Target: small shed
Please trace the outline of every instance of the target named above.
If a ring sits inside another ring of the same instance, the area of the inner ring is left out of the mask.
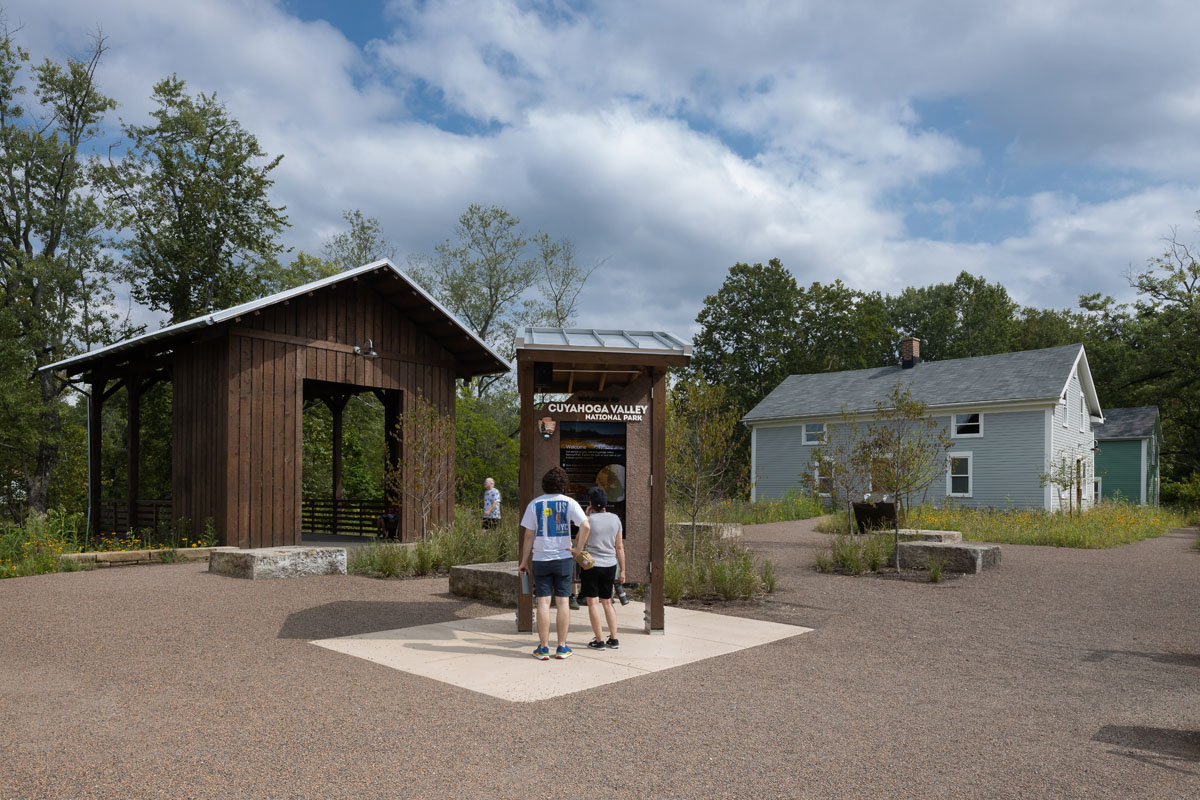
[[[46,367],[69,381],[86,384],[89,407],[89,518],[93,529],[145,527],[147,507],[176,520],[187,520],[196,534],[211,522],[221,543],[249,548],[301,544],[302,524],[331,525],[333,532],[343,532],[353,513],[362,518],[378,512],[341,506],[341,411],[350,395],[370,391],[383,403],[386,431],[394,431],[409,397],[418,392],[448,416],[454,416],[455,379],[509,371],[511,366],[390,261],[382,260],[244,304],[156,330]],[[152,382],[172,381],[172,498],[140,498],[138,486],[139,396]],[[304,403],[324,402],[333,412],[333,482],[330,505],[309,509],[302,506],[302,429]],[[103,402],[122,386],[128,390],[129,430],[128,492],[125,498],[100,497],[100,425]],[[401,538],[412,538],[420,527],[416,509],[402,508]],[[389,435],[387,459],[393,465],[404,459],[403,442]],[[452,492],[435,511],[435,519],[449,519],[453,512]],[[454,471],[452,453],[444,469]]]
[[[526,327],[515,343],[521,410],[520,508],[525,508],[540,491],[540,477],[552,467],[562,466],[570,477],[573,492],[585,498],[587,489],[596,484],[607,490],[611,509],[623,519],[627,580],[649,584],[646,627],[649,632],[663,631],[665,535],[666,377],[669,368],[688,365],[692,348],[667,332]],[[518,631],[532,631],[532,596],[519,595]]]
[[[1161,419],[1157,406],[1106,409],[1104,423],[1096,428],[1096,443],[1094,496],[1098,499],[1115,500],[1119,498],[1140,504],[1157,506],[1159,498],[1159,459],[1162,441]]]

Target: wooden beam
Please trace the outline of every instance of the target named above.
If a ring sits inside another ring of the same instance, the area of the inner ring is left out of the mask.
[[[88,406],[88,459],[89,463],[88,474],[88,497],[91,534],[95,535],[100,532],[101,468],[102,425],[102,410],[105,394],[105,381],[92,382]]]
[[[651,569],[650,584],[649,632],[664,632],[665,582],[665,539],[666,427],[666,369],[657,369],[652,372],[651,423],[651,476],[650,563]]]
[[[533,374],[533,361],[527,360],[518,364],[517,374],[520,403],[520,432],[519,497],[518,514],[522,514],[535,495],[534,488],[534,470],[535,420]],[[517,625],[518,632],[531,632],[533,628],[533,596],[518,591],[518,602]],[[524,529],[518,527],[518,559],[525,551],[525,536]]]
[[[137,505],[139,497],[140,433],[140,413],[141,379],[140,375],[133,375],[128,382],[128,399],[127,408],[128,412],[127,435],[128,442],[127,457],[127,494],[128,524],[131,529],[136,527],[137,513]]]

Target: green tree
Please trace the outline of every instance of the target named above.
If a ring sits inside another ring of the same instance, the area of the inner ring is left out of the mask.
[[[994,284],[963,271],[952,284],[938,284],[926,287],[909,287],[887,301],[892,326],[903,335],[915,336],[923,340],[921,357],[926,360],[944,360],[1011,352],[1018,341],[1019,327],[1016,316],[1018,306],[999,283]]]
[[[494,391],[478,399],[465,387],[457,397],[455,417],[456,435],[455,452],[457,488],[456,495],[460,503],[476,506],[481,502],[484,478],[493,477],[505,504],[515,507],[519,494],[519,444],[512,434],[519,431],[518,398],[510,391]]]
[[[323,257],[299,251],[293,261],[286,265],[278,264],[273,267],[264,267],[264,292],[274,293],[337,274],[343,271],[383,259],[395,259],[395,246],[383,236],[381,224],[377,218],[364,216],[358,208],[343,212],[343,217],[348,225],[348,229],[332,236],[323,245]]]
[[[707,296],[696,319],[701,329],[694,337],[692,367],[709,381],[726,387],[731,407],[745,414],[789,375],[799,371],[801,349],[797,346],[800,336],[797,320],[800,310],[801,292],[791,274],[776,257],[766,265],[739,263],[733,265],[716,294]]]
[[[733,432],[740,415],[731,408],[722,385],[708,383],[702,374],[694,379],[677,382],[669,391],[667,397],[667,431],[666,489],[673,501],[682,506],[692,522],[691,555],[694,564],[696,544],[696,523],[699,515],[727,492],[734,453],[731,446]]]
[[[827,494],[833,507],[844,509],[849,533],[856,533],[853,505],[871,490],[871,469],[873,457],[864,428],[857,413],[843,406],[838,423],[827,425],[822,441],[812,452],[812,461],[801,476],[801,483],[808,492],[818,498]]]
[[[287,225],[283,207],[272,206],[268,194],[273,182],[270,176],[283,157],[268,158],[255,137],[232,118],[214,94],[187,96],[184,81],[173,75],[155,85],[152,97],[157,106],[151,125],[122,125],[130,144],[121,157],[95,162],[95,175],[111,196],[117,224],[131,233],[120,245],[126,253],[121,275],[131,284],[133,298],[153,309],[168,312],[173,323],[261,296],[282,249],[276,238]]]
[[[869,368],[892,363],[897,335],[889,323],[885,300],[878,292],[864,293],[847,287],[838,279],[826,286],[816,281],[801,292],[798,320],[799,335],[795,344],[800,373],[814,373]]]
[[[584,270],[576,264],[574,246],[566,239],[555,240],[540,232],[531,239],[521,230],[520,219],[501,207],[473,204],[459,217],[454,238],[438,244],[432,257],[413,257],[410,261],[410,274],[495,351],[512,360],[517,330],[524,325],[551,324],[568,327],[573,321],[578,297],[592,269]],[[473,384],[477,397],[504,384],[505,376],[477,378]],[[536,254],[528,254],[529,245],[535,246]]]
[[[0,215],[0,458],[0,472],[8,483],[2,490],[10,508],[19,510],[26,502],[35,511],[45,511],[64,442],[64,415],[71,416],[63,398],[67,389],[54,375],[37,369],[86,349],[89,344],[111,341],[118,333],[117,319],[104,311],[113,298],[108,283],[113,264],[103,253],[102,214],[79,154],[82,146],[99,135],[102,118],[116,103],[99,91],[94,76],[106,47],[100,35],[85,60],[68,59],[63,65],[47,60],[32,69],[33,102],[29,104],[19,73],[29,57],[6,28],[0,35],[0,181],[3,185]]]
[[[1159,406],[1163,417],[1164,443],[1163,456],[1173,479],[1181,480],[1200,469],[1200,423],[1196,413],[1200,406],[1200,293],[1200,267],[1193,250],[1172,231],[1163,254],[1149,260],[1145,269],[1128,274],[1130,285],[1138,291],[1132,337],[1139,357],[1129,383],[1134,397]]]

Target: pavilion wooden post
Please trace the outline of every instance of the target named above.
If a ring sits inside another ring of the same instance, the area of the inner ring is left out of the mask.
[[[107,381],[103,379],[92,380],[90,395],[88,399],[88,495],[90,526],[89,534],[96,535],[100,532],[101,498],[101,458],[102,436],[102,411]]]
[[[650,595],[651,601],[647,609],[647,629],[652,632],[664,631],[665,580],[665,518],[666,450],[666,407],[665,402],[667,369],[651,370],[653,378],[651,404],[651,510],[650,555],[651,568]]]
[[[400,429],[402,394],[398,391],[383,391],[380,398],[384,408],[385,441],[386,445],[385,482],[385,504],[400,504],[402,498],[398,489],[390,484],[386,477],[399,467],[402,462],[403,450],[402,435]]]
[[[340,515],[340,506],[343,496],[343,412],[349,398],[348,394],[325,400],[332,413],[332,533],[336,535],[339,531]]]
[[[129,530],[137,529],[137,511],[139,492],[140,437],[140,400],[142,387],[140,374],[135,373],[126,380],[128,416],[127,435],[128,440],[127,461],[127,522]]]
[[[519,494],[518,519],[535,496],[534,487],[534,464],[532,456],[534,441],[534,405],[533,362],[526,360],[518,359],[517,374],[520,403],[520,437]],[[533,628],[533,595],[521,593],[518,589],[517,632],[531,632]],[[525,530],[518,525],[518,560],[525,551],[526,541]]]

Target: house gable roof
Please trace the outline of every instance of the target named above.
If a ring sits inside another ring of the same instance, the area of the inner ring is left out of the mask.
[[[1158,431],[1159,411],[1156,406],[1126,408],[1106,410],[1104,424],[1097,427],[1095,435],[1096,440],[1145,439],[1155,437]]]
[[[860,412],[873,412],[897,383],[908,384],[914,398],[931,408],[1003,403],[1057,402],[1062,396],[1073,369],[1078,366],[1081,380],[1092,414],[1099,417],[1101,411],[1082,344],[952,360],[922,362],[908,370],[897,366],[828,373],[789,376],[742,419],[747,424],[774,420],[837,415],[844,409]]]
[[[385,259],[245,303],[161,328],[45,366],[40,371],[61,371],[68,375],[78,375],[106,362],[123,361],[169,350],[180,341],[205,328],[233,321],[271,306],[312,293],[341,282],[362,280],[369,283],[401,312],[409,317],[462,364],[461,377],[508,372],[512,366],[420,286],[390,261]]]

